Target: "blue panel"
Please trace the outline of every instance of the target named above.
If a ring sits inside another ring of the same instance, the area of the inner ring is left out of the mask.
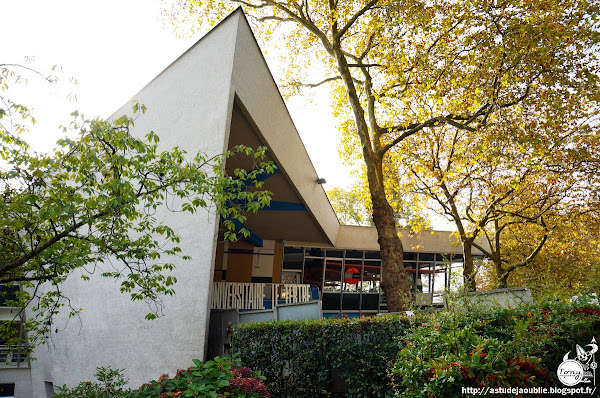
[[[311,286],[311,299],[314,300],[320,300],[320,297],[319,290],[316,286],[312,285]]]
[[[271,201],[269,205],[262,208],[258,211],[269,211],[267,210],[276,211],[306,211],[306,207],[302,203],[298,203],[278,201]],[[246,205],[246,201],[237,199],[230,201],[231,204],[243,207]]]
[[[276,167],[273,173],[267,173],[259,174],[256,179],[251,179],[249,178],[243,181],[243,185],[244,184],[246,188],[253,186],[255,181],[259,182],[264,181],[269,178],[279,173],[280,173],[280,168],[276,166],[274,167]]]
[[[272,300],[270,299],[263,299],[263,304],[266,310],[267,309],[272,309]]]
[[[249,233],[248,237],[243,237],[243,234],[242,236],[245,240],[252,244],[256,247],[263,247],[263,242],[262,238],[261,238],[249,229],[243,225],[240,221],[236,220],[233,221],[235,228],[236,233],[240,231],[241,229],[245,229],[250,232]]]
[[[306,207],[301,203],[286,202],[278,201],[271,201],[269,206],[266,206],[260,210],[268,210],[289,211],[306,211]]]

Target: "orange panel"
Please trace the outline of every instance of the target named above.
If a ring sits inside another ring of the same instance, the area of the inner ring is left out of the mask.
[[[215,258],[215,270],[222,270],[223,268],[224,247],[224,242],[220,240],[217,244]]]
[[[274,254],[273,264],[272,283],[281,283],[282,272],[282,268],[284,247],[283,242],[279,241],[275,241]]]
[[[226,277],[227,282],[251,282],[252,276],[252,272],[253,254],[228,253]]]

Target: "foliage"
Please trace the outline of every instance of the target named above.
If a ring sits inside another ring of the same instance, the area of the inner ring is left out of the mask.
[[[551,294],[558,298],[564,299],[575,295],[593,293],[600,293],[600,242],[598,234],[600,227],[599,212],[588,212],[583,214],[573,214],[562,217],[553,229],[544,248],[532,262],[530,266],[515,270],[511,275],[509,281],[512,286],[527,286],[535,297]],[[535,233],[524,225],[505,236],[503,243],[514,256],[523,256],[524,248],[531,247],[535,238]],[[487,279],[487,287],[492,285],[494,279],[493,275]]]
[[[597,308],[583,308],[561,301],[548,301],[543,303],[526,305],[513,309],[503,309],[491,311],[487,309],[437,313],[433,315],[415,318],[415,323],[404,336],[405,347],[400,351],[389,373],[393,379],[397,396],[406,397],[434,396],[439,398],[462,396],[462,387],[510,387],[563,386],[556,379],[556,370],[567,352],[572,351],[576,344],[587,345],[600,329],[600,313]]]
[[[73,388],[69,388],[65,385],[57,387],[54,396],[58,398],[73,398],[77,397],[94,398],[125,398],[131,396],[131,390],[126,388],[128,381],[124,379],[123,369],[117,369],[98,367],[95,376],[98,382],[82,382]]]
[[[212,397],[251,398],[271,397],[263,383],[264,377],[258,372],[252,372],[246,368],[235,369],[233,365],[240,366],[236,359],[216,357],[213,361],[202,362],[194,359],[194,365],[186,370],[180,369],[174,378],[162,377],[157,381],[150,382],[132,393],[133,397],[146,398],[189,397],[205,398]]]
[[[118,398],[151,397],[270,397],[268,390],[275,396],[297,397],[334,396],[332,381],[338,375],[346,384],[348,397],[415,397],[432,396],[440,398],[462,396],[461,387],[512,387],[559,386],[555,372],[564,355],[579,345],[585,346],[600,330],[600,306],[583,300],[573,303],[555,300],[506,309],[495,309],[479,306],[432,313],[418,312],[411,316],[387,315],[375,318],[312,320],[242,324],[235,332],[233,338],[234,349],[238,352],[233,358],[225,357],[204,363],[195,360],[193,366],[186,370],[181,369],[173,379],[165,375],[135,390],[127,390],[122,371],[100,368],[96,375],[100,383],[85,382],[74,388],[60,387],[57,396],[61,398],[80,397]],[[242,367],[242,363],[259,370],[254,372]]]
[[[188,0],[175,5],[176,22],[183,13],[210,24],[240,4],[256,24],[266,44],[282,42],[288,73],[284,86],[294,93],[308,87],[327,85],[330,89],[334,111],[344,136],[344,148],[350,156],[363,159],[373,207],[373,219],[378,231],[388,303],[394,312],[405,307],[410,295],[410,284],[402,266],[402,245],[397,236],[386,178],[396,181],[408,175],[395,165],[404,165],[403,154],[410,152],[423,134],[441,130],[466,136],[465,143],[485,141],[493,151],[508,143],[512,154],[523,148],[525,153],[532,150],[528,144],[535,140],[549,147],[558,142],[568,142],[574,132],[589,133],[598,127],[595,120],[600,94],[598,87],[599,6],[597,2],[584,0],[550,1],[475,0],[456,2],[444,1],[401,0],[344,1]],[[475,289],[472,263],[465,265],[466,287]],[[468,153],[469,160],[492,156],[490,151]],[[472,232],[464,232],[460,239],[471,239]],[[494,204],[495,198],[483,196],[485,202]],[[514,174],[509,163],[505,174]],[[584,142],[583,147],[590,150],[594,146]],[[322,75],[316,82],[308,76]],[[271,40],[276,33],[284,40]]]
[[[327,191],[327,195],[341,224],[352,225],[374,225],[372,217],[372,206],[367,184],[359,184],[349,190],[335,187]],[[420,205],[419,198],[414,196],[409,198],[405,194],[400,194],[402,188],[397,184],[392,184],[392,179],[387,179],[391,186],[387,189],[389,202],[394,210],[394,217],[399,228],[409,228],[416,231],[429,227],[429,223]]]
[[[255,181],[258,175],[275,171],[272,162],[263,162],[266,148],[251,149],[239,146],[224,154],[211,156],[202,153],[190,154],[178,147],[167,150],[159,146],[159,136],[150,130],[143,138],[130,134],[136,119],[124,115],[112,121],[97,119],[87,120],[74,111],[70,128],[63,127],[64,138],[58,141],[58,148],[49,154],[32,152],[24,137],[27,131],[26,120],[32,118],[29,108],[3,98],[0,125],[0,280],[3,286],[19,285],[22,289],[6,305],[31,309],[35,315],[28,318],[24,325],[30,350],[52,331],[52,318],[67,304],[69,319],[80,311],[63,294],[61,286],[70,276],[89,280],[91,274],[97,273],[120,282],[120,292],[130,295],[131,300],[145,300],[150,306],[149,320],[161,314],[161,296],[174,294],[175,277],[171,274],[175,261],[191,260],[179,247],[180,235],[165,222],[164,211],[194,213],[203,208],[222,216],[226,238],[234,239],[249,232],[236,230],[235,221],[244,222],[246,212],[255,211],[270,202],[270,193],[260,189],[261,183]],[[257,166],[252,171],[236,170],[233,176],[225,175],[223,165],[227,157],[234,156],[249,156]],[[0,85],[4,91],[17,77],[5,66],[0,65]],[[4,335],[10,345],[18,345],[23,341],[19,335]],[[135,102],[132,113],[139,118],[146,108]],[[251,181],[255,182],[253,189],[246,189]],[[1,330],[15,330],[9,324]]]
[[[185,370],[180,368],[174,378],[170,378],[166,375],[161,376],[158,381],[152,381],[135,390],[124,388],[127,383],[123,377],[123,370],[113,370],[109,368],[98,368],[96,375],[99,383],[83,382],[73,388],[59,387],[55,396],[59,398],[73,398],[77,397],[96,398],[152,398],[183,397],[206,398],[228,397],[235,398],[250,398],[271,397],[263,383],[264,377],[258,372],[253,372],[247,368],[233,368],[240,365],[236,358],[218,357],[212,361],[202,362],[194,359],[194,366]]]
[[[275,396],[288,397],[305,397],[328,396],[332,390],[331,379],[337,375],[348,386],[347,397],[387,397],[392,393],[385,372],[390,360],[398,352],[398,345],[394,338],[403,334],[408,322],[404,316],[389,315],[379,317],[355,319],[330,319],[255,323],[240,325],[233,335],[233,346],[243,364],[259,370],[267,377],[267,387]]]
[[[552,231],[577,213],[589,212],[593,201],[590,195],[597,190],[597,154],[589,152],[588,147],[598,147],[598,135],[595,128],[555,128],[545,130],[536,125],[534,138],[532,126],[523,127],[523,132],[515,131],[511,134],[475,137],[471,134],[453,129],[437,129],[409,139],[413,144],[409,151],[397,152],[398,169],[405,170],[411,181],[409,188],[436,201],[438,211],[454,223],[463,246],[466,263],[473,247],[479,248],[493,263],[493,284],[506,288],[508,276],[518,268],[530,266],[543,248],[557,240],[551,239]]]
[[[327,190],[327,195],[338,218],[341,224],[350,225],[371,225],[372,223],[371,217],[364,205],[361,199],[362,199],[361,194],[355,190],[345,190],[339,187],[335,187]]]

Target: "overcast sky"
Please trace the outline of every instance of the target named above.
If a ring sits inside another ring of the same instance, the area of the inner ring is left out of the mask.
[[[63,84],[49,86],[32,76],[21,101],[34,106],[34,113],[39,122],[28,141],[37,149],[50,150],[59,137],[57,126],[68,123],[70,114],[75,108],[87,117],[98,116],[107,117],[132,97],[153,78],[202,36],[179,39],[161,22],[161,0],[54,0],[0,0],[0,35],[3,39],[0,49],[0,63],[24,63],[24,57],[35,57],[35,61],[31,66],[43,72],[49,71],[54,64],[63,67]],[[310,103],[302,98],[293,98],[287,105],[319,176],[327,179],[326,187],[351,185],[349,170],[343,166],[337,153],[338,137],[330,110],[326,103]],[[76,88],[68,84],[68,77],[75,77],[80,84]],[[77,94],[77,102],[67,101],[66,96],[73,91]],[[273,74],[278,75],[274,60],[267,58]]]

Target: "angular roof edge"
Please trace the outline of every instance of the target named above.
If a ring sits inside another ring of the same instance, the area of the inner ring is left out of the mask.
[[[238,28],[232,78],[232,86],[236,96],[255,126],[258,133],[269,148],[278,165],[289,180],[314,220],[332,245],[336,241],[340,223],[322,185],[316,183],[318,174],[302,141],[277,84],[269,68],[263,53],[244,13],[238,7],[240,20],[245,21],[238,24]]]
[[[123,109],[134,100],[137,95],[144,90],[159,78],[166,71],[172,67],[180,60],[193,50],[199,43],[205,40],[209,36],[221,25],[225,24],[227,20],[233,17],[236,13],[241,12],[246,20],[246,23],[248,23],[244,13],[240,5],[239,6],[220,21],[213,27],[205,33],[188,48],[182,53],[178,56],[165,67],[143,86],[139,89],[137,93],[133,95],[130,99],[120,106],[110,117],[111,118],[117,116],[116,113]]]

